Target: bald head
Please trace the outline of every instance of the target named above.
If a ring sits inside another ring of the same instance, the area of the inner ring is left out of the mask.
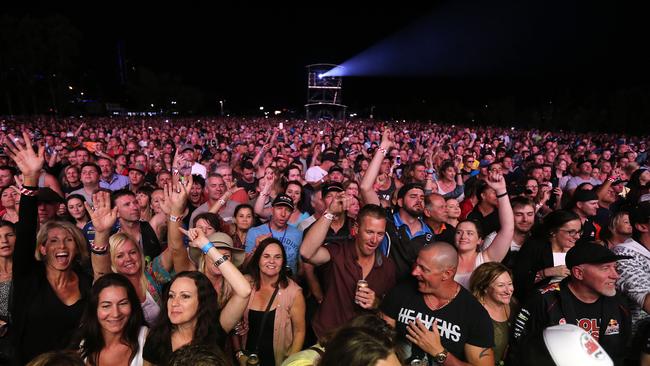
[[[439,241],[423,247],[420,252],[421,256],[437,269],[442,270],[452,269],[456,271],[458,264],[458,252],[453,246],[445,242]]]

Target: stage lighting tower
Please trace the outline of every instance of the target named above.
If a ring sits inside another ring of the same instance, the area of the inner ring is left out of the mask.
[[[306,118],[308,121],[329,120],[345,120],[347,106],[342,104],[342,76],[328,76],[327,72],[341,67],[333,64],[313,64],[307,66],[308,74],[308,88],[307,103],[305,104],[306,112]]]

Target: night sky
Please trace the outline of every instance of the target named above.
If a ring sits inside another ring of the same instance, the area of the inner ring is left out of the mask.
[[[550,96],[566,88],[610,91],[617,88],[648,84],[645,24],[638,9],[622,9],[606,2],[548,1],[459,1],[400,2],[396,4],[329,2],[307,5],[288,5],[278,2],[259,6],[251,2],[196,4],[176,2],[171,5],[136,5],[135,1],[105,3],[99,6],[93,2],[67,7],[35,6],[4,9],[11,15],[30,14],[36,16],[55,13],[65,16],[82,34],[80,65],[111,94],[110,87],[117,79],[117,43],[123,42],[128,65],[171,74],[215,98],[224,98],[231,109],[244,111],[258,105],[300,108],[306,97],[306,64],[320,62],[342,63],[375,46],[384,49],[367,60],[371,65],[388,59],[393,67],[383,75],[359,76],[344,78],[344,103],[363,109],[371,104],[396,104],[455,97],[474,102],[510,94],[533,98]]]

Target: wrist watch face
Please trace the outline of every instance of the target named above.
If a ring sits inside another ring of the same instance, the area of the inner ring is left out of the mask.
[[[434,356],[434,361],[438,363],[442,363],[446,360],[447,356],[447,352],[445,351],[442,352]]]

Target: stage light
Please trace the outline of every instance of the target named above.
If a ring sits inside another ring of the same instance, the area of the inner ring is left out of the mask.
[[[322,74],[318,74],[318,78],[321,79],[324,77],[324,74],[320,73]]]

